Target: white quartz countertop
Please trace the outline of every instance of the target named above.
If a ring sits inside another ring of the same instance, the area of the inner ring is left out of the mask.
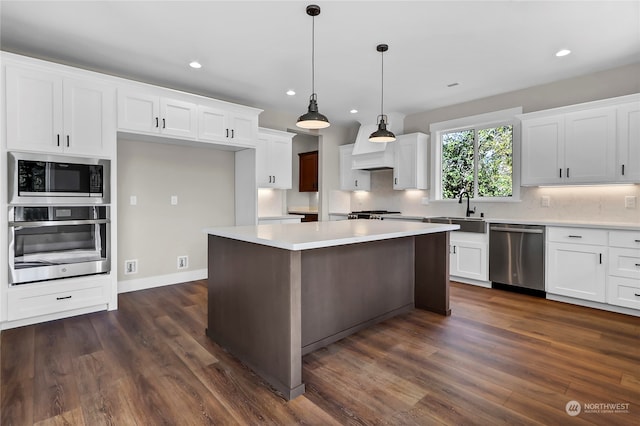
[[[489,223],[506,223],[530,225],[557,226],[566,227],[574,227],[585,228],[602,229],[625,230],[640,230],[640,223],[608,222],[577,221],[573,220],[561,220],[553,219],[549,220],[537,219],[511,219],[489,218],[485,218],[485,221]]]
[[[295,251],[336,246],[373,241],[442,232],[453,231],[459,229],[459,225],[435,224],[416,222],[370,220],[366,219],[359,219],[355,220],[310,222],[304,223],[274,224],[267,224],[252,226],[243,226],[208,228],[203,231],[211,235]]]

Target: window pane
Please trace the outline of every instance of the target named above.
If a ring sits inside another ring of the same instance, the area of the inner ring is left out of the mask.
[[[464,131],[454,132],[443,134],[442,139],[442,199],[452,199],[457,197],[462,191],[466,191],[473,197],[473,180],[474,166],[473,162],[474,148],[474,130],[466,130]]]
[[[512,126],[500,126],[500,127],[478,130],[478,195],[481,197],[508,197],[512,196],[512,168],[513,164],[512,151]]]

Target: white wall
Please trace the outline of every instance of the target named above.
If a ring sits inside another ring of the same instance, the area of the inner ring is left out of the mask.
[[[154,142],[145,142],[122,139],[118,142],[118,259],[114,267],[118,272],[118,281],[123,282],[167,275],[177,273],[177,256],[189,255],[189,268],[185,271],[197,271],[207,267],[207,256],[206,235],[202,232],[203,228],[215,226],[230,226],[234,224],[234,152],[196,147],[187,147]],[[138,259],[138,274],[124,275],[124,261],[130,259]],[[178,205],[170,205],[171,195],[178,195]],[[134,194],[137,198],[137,205],[130,205],[130,198]]]
[[[636,93],[640,92],[640,63],[610,70],[517,91],[407,116],[404,123],[405,133],[420,131],[428,134],[430,124],[443,121],[521,106],[524,112],[528,112]],[[640,210],[624,208],[624,197],[630,195],[640,198],[640,185],[620,186],[568,187],[544,188],[521,188],[521,202],[487,203],[476,203],[478,213],[483,212],[490,218],[520,218],[610,222],[640,222]],[[429,191],[393,191],[392,186],[392,171],[372,171],[372,189],[370,193],[351,193],[351,210],[372,209],[400,210],[403,214],[422,216],[463,215],[465,207],[454,201],[433,202],[428,205],[421,205],[422,198],[429,196]],[[539,200],[544,194],[551,199],[550,207],[542,207]]]

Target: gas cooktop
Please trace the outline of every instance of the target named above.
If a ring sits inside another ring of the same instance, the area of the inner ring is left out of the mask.
[[[348,215],[348,219],[375,219],[379,220],[382,219],[381,215],[388,214],[401,214],[397,211],[377,210],[364,210],[362,211],[356,211],[352,212]]]

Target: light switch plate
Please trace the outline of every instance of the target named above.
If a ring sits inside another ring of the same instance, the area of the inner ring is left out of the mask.
[[[544,207],[549,207],[550,205],[550,197],[548,196],[542,196],[541,199],[541,206]]]
[[[137,205],[137,196],[133,195],[131,195],[130,198],[130,205],[134,206]]]
[[[635,209],[637,204],[637,200],[636,196],[625,196],[625,208],[630,209]]]
[[[176,195],[172,195],[171,198],[171,205],[177,205],[178,203],[178,196]]]

